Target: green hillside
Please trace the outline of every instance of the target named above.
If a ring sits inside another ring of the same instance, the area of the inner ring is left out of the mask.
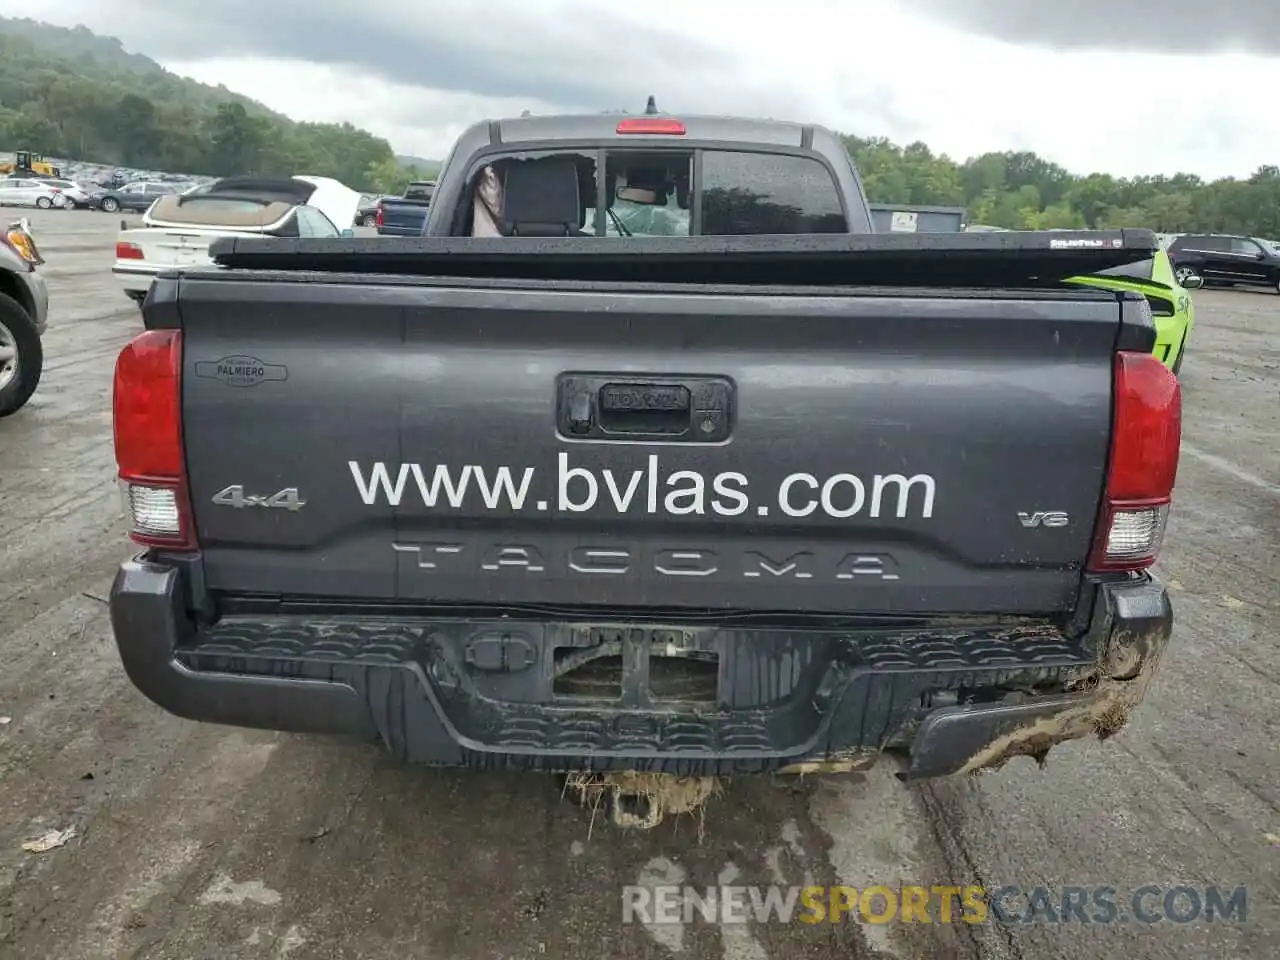
[[[331,176],[360,189],[389,189],[395,186],[397,165],[389,143],[349,124],[297,123],[246,97],[173,74],[143,55],[126,52],[118,39],[96,35],[84,27],[62,28],[26,19],[0,18],[0,150],[28,149],[51,156],[152,169],[219,176],[243,173],[308,173]]]
[[[25,20],[0,18],[0,150],[28,149],[49,155],[179,172],[218,175],[238,173],[310,173],[333,176],[360,189],[397,194],[410,179],[434,175],[438,162],[395,155],[387,142],[351,125],[296,123],[243,96],[174,75],[143,55],[127,52],[117,39],[98,36],[83,27],[68,29]],[[992,152],[962,161],[934,152],[924,143],[898,145],[881,138],[845,137],[846,143],[862,174],[871,200],[880,203],[965,205],[972,222],[1015,228],[1136,226],[1164,232],[1219,231],[1280,238],[1280,167],[1263,165],[1250,178],[1207,181],[1190,173],[1123,178],[1100,173],[1076,174],[1032,152]]]
[[[411,155],[397,155],[395,159],[398,164],[405,167],[413,167],[421,171],[433,172],[439,169],[441,161],[419,157]]]

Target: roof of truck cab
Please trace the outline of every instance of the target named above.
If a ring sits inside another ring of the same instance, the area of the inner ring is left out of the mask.
[[[705,114],[629,114],[564,114],[495,119],[475,124],[466,134],[488,130],[486,138],[492,143],[495,134],[503,142],[516,143],[534,141],[582,140],[595,141],[612,139],[641,146],[647,142],[712,141],[798,147],[819,137],[837,143],[836,134],[823,127],[799,122]],[[629,119],[680,120],[688,131],[683,135],[661,134],[618,134],[617,129],[620,122]]]
[[[624,148],[638,151],[692,149],[771,153],[814,158],[828,166],[836,181],[852,233],[872,233],[875,228],[866,201],[865,191],[843,140],[827,127],[801,122],[700,114],[648,114],[611,113],[607,114],[565,114],[493,119],[476,122],[462,132],[445,158],[437,179],[437,194],[431,202],[454,210],[462,195],[464,182],[472,167],[484,157],[527,152]],[[628,120],[679,120],[685,128],[684,134],[653,134],[617,133],[618,124]],[[453,217],[427,218],[424,229],[428,235],[438,230],[442,236],[452,229]]]

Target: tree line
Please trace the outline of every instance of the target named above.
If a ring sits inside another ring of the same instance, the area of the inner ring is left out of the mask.
[[[145,169],[217,176],[252,173],[289,175],[300,172],[331,176],[360,190],[395,192],[420,172],[398,165],[389,142],[351,124],[295,122],[222,87],[211,87],[170,73],[145,57],[124,53],[115,39],[98,37],[83,28],[68,30],[27,21],[0,20],[0,151],[28,150],[48,156]]]
[[[859,169],[872,203],[966,206],[969,222],[1014,229],[1138,227],[1163,232],[1218,232],[1280,238],[1280,166],[1262,165],[1248,179],[1228,178],[1209,181],[1187,173],[1123,178],[1101,173],[1076,175],[1032,152],[989,152],[959,163],[919,142],[901,146],[882,138],[846,137],[845,142]]]
[[[126,53],[117,39],[97,36],[83,27],[67,29],[26,20],[0,19],[0,150],[28,149],[46,155],[150,169],[215,176],[251,173],[290,175],[299,172],[330,176],[361,190],[399,194],[408,182],[434,173],[399,164],[388,141],[349,124],[295,122],[246,97],[172,74],[142,55]],[[966,206],[969,222],[1018,229],[1146,227],[1161,232],[1214,231],[1280,238],[1280,167],[1263,165],[1250,178],[1208,181],[1191,174],[1122,178],[1100,173],[1077,175],[1031,152],[989,152],[960,163],[918,141],[901,147],[885,138],[844,137],[874,203]]]

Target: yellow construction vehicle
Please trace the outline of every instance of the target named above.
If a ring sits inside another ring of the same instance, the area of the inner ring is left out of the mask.
[[[53,177],[61,177],[60,168],[48,162],[44,156],[27,151],[15,151],[14,161],[0,161],[0,175],[6,175],[14,173]]]

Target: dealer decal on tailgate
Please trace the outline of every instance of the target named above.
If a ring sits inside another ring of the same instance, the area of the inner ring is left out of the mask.
[[[620,470],[571,466],[567,452],[558,453],[555,500],[539,499],[531,493],[539,471],[533,467],[524,467],[404,463],[390,466],[381,460],[366,466],[355,460],[348,463],[360,497],[366,505],[419,506],[431,509],[475,509],[580,513],[606,510],[620,515],[634,512],[651,514],[740,516],[753,510],[748,476],[734,471],[706,474],[684,468],[665,474],[656,455],[649,455],[646,469]],[[763,517],[776,512],[792,519],[817,515],[846,520],[857,515],[932,518],[937,484],[931,475],[876,474],[863,478],[848,472],[822,477],[799,471],[783,478],[764,500],[754,503],[754,514]]]

